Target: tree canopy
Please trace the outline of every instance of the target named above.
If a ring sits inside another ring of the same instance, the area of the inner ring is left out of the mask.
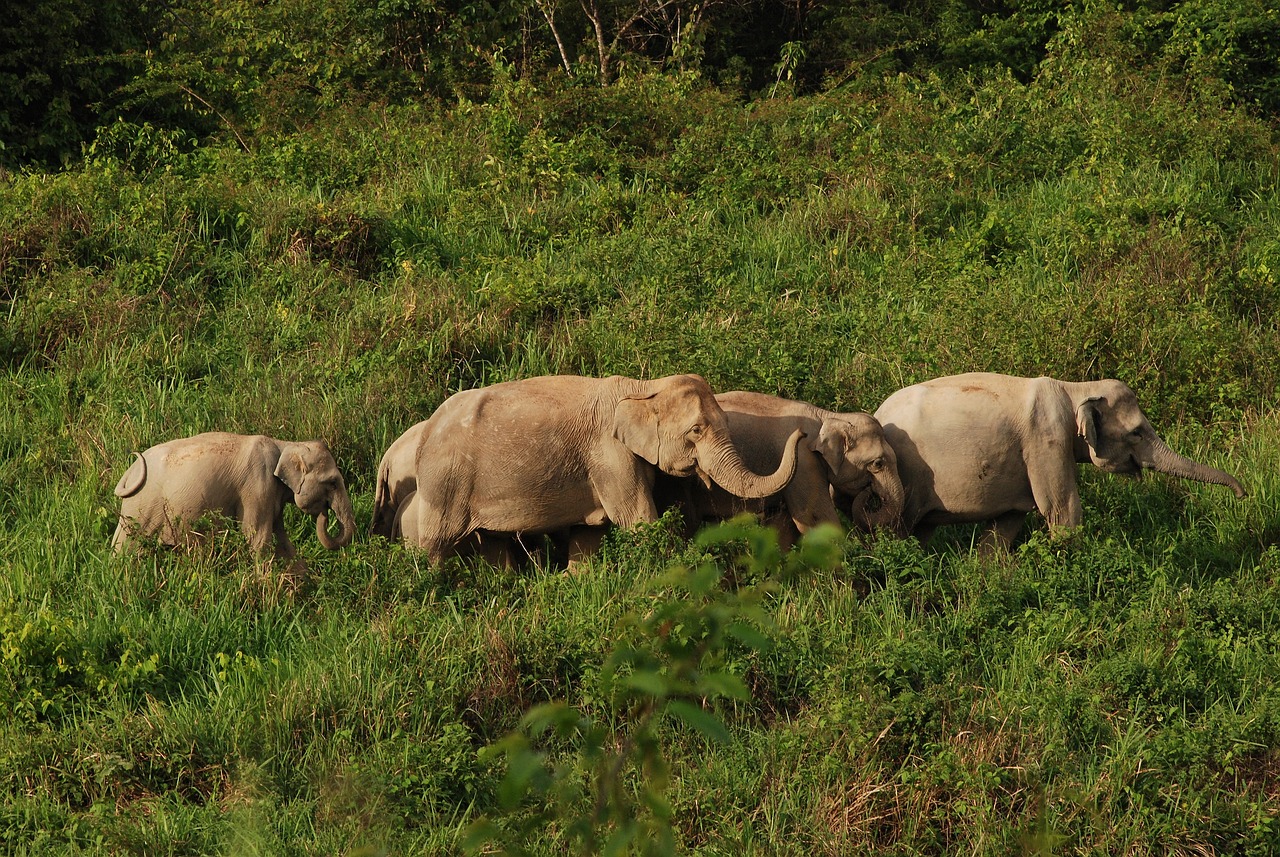
[[[289,130],[335,104],[485,101],[496,78],[540,79],[557,75],[576,85],[609,85],[621,76],[652,70],[686,75],[748,98],[762,94],[801,93],[863,83],[890,74],[956,76],[1007,72],[1024,81],[1035,75],[1065,16],[1106,12],[1135,65],[1216,82],[1227,96],[1269,117],[1280,111],[1280,11],[1260,0],[1128,0],[1115,7],[1033,0],[915,0],[904,3],[855,0],[378,0],[43,0],[14,4],[0,28],[0,156],[5,165],[56,165],[76,159],[101,127],[119,120],[168,128],[197,139],[216,133],[245,139],[256,130]]]

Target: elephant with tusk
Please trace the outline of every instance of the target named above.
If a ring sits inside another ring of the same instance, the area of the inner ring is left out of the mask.
[[[698,475],[741,497],[765,497],[780,492],[793,477],[801,431],[792,432],[777,468],[767,476],[754,473],[743,460],[729,433],[726,417],[706,382],[694,374],[649,380],[614,377],[547,376],[507,382],[454,394],[430,417],[420,439],[416,460],[416,526],[401,526],[437,562],[476,532],[517,535],[561,532],[580,525],[595,527],[608,523],[624,527],[658,518],[652,490],[657,471],[680,477]]]
[[[1107,472],[1136,475],[1147,469],[1197,481],[1227,486],[1240,498],[1246,491],[1232,475],[1177,454],[1163,442],[1142,412],[1133,391],[1121,381],[1067,382],[1046,377],[1026,378],[988,373],[972,373],[935,379],[899,390],[884,401],[875,414],[896,452],[907,491],[905,526],[924,542],[938,525],[991,522],[980,546],[986,551],[1012,546],[1029,511],[1039,510],[1054,533],[1081,524],[1082,512],[1077,483],[1077,465],[1090,462]]]
[[[798,429],[804,432],[794,477],[778,494],[766,499],[737,499],[714,485],[706,488],[690,481],[687,486],[692,496],[687,500],[696,523],[708,519],[724,519],[743,511],[762,512],[780,533],[782,544],[790,545],[800,535],[823,523],[841,525],[838,507],[850,515],[856,525],[867,531],[884,528],[900,536],[904,535],[901,520],[905,495],[894,451],[886,439],[883,429],[873,416],[859,412],[840,413],[822,409],[807,403],[753,392],[733,391],[715,396],[727,416],[731,437],[752,469],[776,468],[782,457],[788,436]]]
[[[344,480],[324,441],[286,442],[260,435],[249,436],[219,432],[211,432],[156,445],[139,454],[114,489],[121,502],[120,520],[112,541],[117,553],[138,537],[155,537],[165,545],[184,545],[197,538],[190,525],[212,511],[238,521],[249,544],[262,554],[274,545],[274,556],[288,560],[296,554],[283,523],[284,504],[292,502],[315,519],[316,535],[324,547],[333,551],[349,544],[355,533],[354,513]],[[341,532],[335,540],[328,532],[330,510],[337,516]]]

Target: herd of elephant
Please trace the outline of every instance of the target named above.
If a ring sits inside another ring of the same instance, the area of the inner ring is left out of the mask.
[[[750,392],[715,393],[699,375],[679,375],[653,380],[548,375],[458,392],[388,447],[378,467],[371,533],[421,549],[433,563],[453,554],[478,551],[493,561],[510,561],[510,545],[528,535],[564,538],[571,561],[591,552],[607,524],[624,527],[657,519],[665,507],[678,504],[690,526],[748,511],[761,512],[788,542],[821,523],[840,523],[927,540],[938,525],[986,522],[983,549],[1009,548],[1033,509],[1056,531],[1082,523],[1076,464],[1091,463],[1108,472],[1137,475],[1144,469],[1230,487],[1239,498],[1246,493],[1236,477],[1173,452],[1154,431],[1129,387],[1118,380],[1075,382],[972,372],[928,381],[894,392],[873,414],[831,412],[803,402]],[[346,484],[326,444],[212,432],[160,444],[140,453],[114,489],[122,508],[113,543],[117,552],[140,538],[181,546],[201,537],[193,523],[217,515],[238,525],[253,548],[288,560],[296,553],[283,524],[283,508],[290,500],[314,519],[318,538],[330,550],[348,545],[357,530]],[[341,524],[337,539],[328,534],[330,511]]]

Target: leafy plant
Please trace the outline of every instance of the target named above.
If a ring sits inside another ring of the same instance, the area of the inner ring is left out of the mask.
[[[477,822],[468,841],[474,851],[496,840],[510,853],[522,853],[554,827],[582,852],[672,854],[676,848],[671,805],[665,795],[670,767],[662,749],[664,720],[690,729],[712,744],[729,742],[732,737],[714,710],[716,700],[748,701],[751,695],[741,677],[723,669],[726,653],[735,646],[761,652],[771,645],[772,622],[767,607],[782,585],[808,571],[829,567],[837,560],[841,535],[835,528],[812,530],[784,559],[775,532],[743,521],[705,529],[694,541],[698,547],[718,552],[729,546],[743,551],[733,560],[754,583],[734,589],[725,589],[723,563],[709,556],[692,567],[675,565],[655,581],[650,609],[625,615],[613,635],[621,639],[601,665],[595,695],[603,711],[596,716],[563,702],[538,705],[524,715],[520,730],[489,747],[488,754],[506,756],[507,773],[497,793],[506,815]],[[533,743],[540,740],[559,745],[556,757]]]

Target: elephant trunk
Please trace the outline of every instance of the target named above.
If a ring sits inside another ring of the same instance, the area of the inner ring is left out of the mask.
[[[317,537],[323,547],[329,550],[336,550],[344,547],[352,541],[356,530],[354,514],[349,496],[344,492],[332,498],[328,508],[316,517],[316,529]],[[330,509],[337,515],[340,526],[340,532],[337,539],[331,538],[328,533],[329,513]]]
[[[782,459],[776,471],[769,475],[757,474],[746,465],[727,433],[715,436],[697,447],[699,467],[716,483],[733,495],[747,499],[757,499],[771,496],[783,490],[794,476],[797,460],[797,445],[805,433],[797,428],[787,440]]]
[[[1160,439],[1156,438],[1152,445],[1152,461],[1151,468],[1161,473],[1206,483],[1223,485],[1231,488],[1238,498],[1244,497],[1246,492],[1241,484],[1236,478],[1221,470],[1189,459],[1173,451]]]
[[[868,494],[873,490],[880,502],[880,508],[870,513],[865,512],[865,500],[860,511],[870,530],[887,529],[899,538],[906,538],[908,534],[904,522],[904,514],[906,495],[902,481],[895,472],[891,471],[887,470],[877,475],[872,488],[863,494]]]

